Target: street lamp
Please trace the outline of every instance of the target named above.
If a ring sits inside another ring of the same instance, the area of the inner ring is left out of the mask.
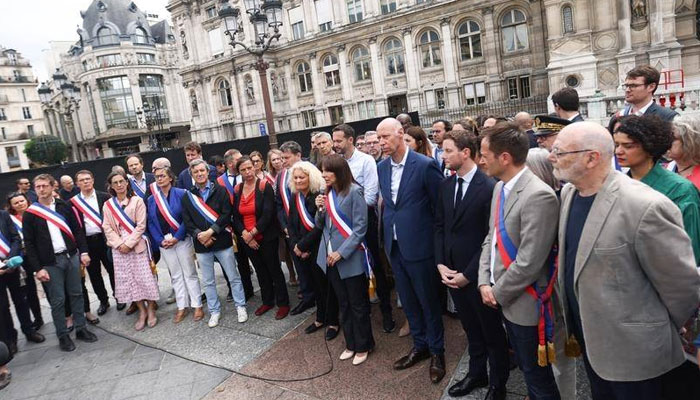
[[[149,134],[149,142],[151,150],[161,150],[158,138],[158,132],[162,132],[164,128],[164,118],[161,116],[160,111],[161,104],[159,99],[155,98],[156,104],[153,108],[148,101],[143,101],[143,107],[136,110],[136,113],[138,118],[141,123],[145,125]],[[152,133],[154,127],[158,127],[156,133]]]
[[[231,7],[228,1],[224,2],[218,13],[219,17],[223,20],[226,35],[230,38],[229,44],[233,47],[240,46],[250,54],[258,57],[255,66],[260,76],[270,148],[277,148],[277,142],[267,79],[267,71],[269,64],[263,60],[264,53],[269,49],[273,40],[278,40],[281,36],[279,29],[282,24],[282,2],[278,0],[243,0],[250,21],[253,26],[255,34],[253,46],[249,46],[242,42],[236,40],[236,36],[244,31],[240,20],[241,14],[240,9]]]
[[[64,114],[65,120],[68,124],[64,123],[65,129],[69,132],[70,137],[72,157],[74,162],[82,161],[82,157],[78,149],[77,135],[73,120],[72,114],[78,112],[80,106],[79,103],[81,99],[80,92],[80,88],[68,80],[67,76],[57,68],[55,73],[51,76],[55,85],[60,91],[62,101],[60,107],[54,107],[52,100],[53,91],[45,82],[37,89],[40,99],[46,110],[53,112],[54,111]],[[70,123],[71,129],[67,129]],[[79,125],[80,120],[76,118]]]

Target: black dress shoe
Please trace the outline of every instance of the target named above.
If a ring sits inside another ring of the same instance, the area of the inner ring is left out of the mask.
[[[330,341],[334,339],[338,336],[339,330],[338,328],[328,328],[326,331],[325,335],[325,339],[326,341]]]
[[[96,317],[97,318],[91,319],[87,319],[87,317],[86,316],[86,321],[90,324],[92,325],[96,325],[100,323],[100,319]]]
[[[507,395],[505,386],[497,387],[499,388],[491,386],[485,397],[485,400],[505,400]]]
[[[297,315],[315,306],[313,302],[301,302],[295,306],[290,312],[290,315]]]
[[[90,343],[95,342],[98,340],[97,336],[86,328],[83,328],[76,331],[76,339],[86,342]]]
[[[35,343],[41,343],[45,341],[45,336],[37,332],[33,331],[28,334],[25,335],[27,341]]]
[[[444,354],[437,354],[439,355],[431,354],[431,364],[429,369],[429,373],[430,379],[433,384],[438,383],[442,380],[446,373],[445,368],[445,363]]]
[[[393,332],[396,328],[396,324],[392,317],[391,313],[388,313],[383,315],[382,328],[385,333],[389,333]]]
[[[396,361],[393,365],[394,369],[401,370],[409,368],[421,361],[425,360],[430,358],[430,352],[426,349],[420,350],[413,348],[409,354],[403,357]]]
[[[34,330],[39,330],[42,326],[43,328],[44,323],[43,319],[35,319],[35,321],[31,325]]]
[[[18,353],[18,348],[17,343],[16,341],[12,341],[8,347],[8,349],[11,355]]]
[[[472,378],[468,375],[461,380],[456,383],[448,389],[448,394],[453,397],[459,397],[464,396],[470,393],[477,388],[485,387],[488,386],[488,379],[484,378],[478,379]]]
[[[76,347],[74,343],[68,335],[63,335],[65,336],[59,337],[59,346],[62,351],[66,352],[70,352],[75,351]]]
[[[324,325],[325,324],[320,325],[316,325],[316,323],[312,323],[306,328],[305,328],[304,332],[307,334],[311,334],[317,331],[323,327]]]
[[[97,311],[97,315],[100,316],[104,315],[108,310],[108,309],[110,306],[111,305],[107,302],[108,303],[101,303]]]
[[[126,307],[126,303],[117,303],[117,311],[121,311],[125,309]]]

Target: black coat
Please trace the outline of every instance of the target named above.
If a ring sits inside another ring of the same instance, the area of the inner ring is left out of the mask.
[[[255,205],[256,229],[263,237],[262,241],[267,242],[279,238],[279,231],[276,218],[276,207],[275,194],[273,188],[269,183],[265,183],[263,192],[260,191],[261,181],[256,178],[255,189]],[[242,216],[239,211],[239,207],[242,195],[243,183],[236,186],[236,195],[234,196],[233,211],[233,227],[237,236],[240,236],[245,228],[243,222]]]
[[[54,265],[56,260],[47,221],[29,212],[23,213],[23,228],[26,258],[24,265],[28,272],[36,272],[45,267]],[[63,237],[69,254],[73,255],[78,250],[81,254],[88,252],[84,231],[80,226],[74,213],[71,206],[67,203],[59,199],[55,199],[56,210],[67,222],[69,227],[75,238],[75,242],[62,232]]]
[[[461,271],[470,282],[477,282],[480,256],[482,244],[489,231],[490,223],[490,211],[493,189],[496,182],[477,169],[476,173],[469,185],[458,210],[454,211],[454,204],[457,175],[453,175],[442,182],[439,187],[435,219],[435,254],[436,264],[443,264],[454,270]]]
[[[22,241],[20,236],[17,231],[15,226],[10,217],[10,214],[6,211],[0,209],[0,231],[9,244],[10,246],[10,252],[7,258],[11,258],[20,254],[22,246]]]
[[[662,107],[655,102],[645,111],[644,116],[655,115],[659,117],[663,120],[668,122],[672,121],[675,117],[679,115],[677,112],[669,108]]]
[[[194,247],[196,253],[203,253],[220,250],[232,247],[232,236],[225,228],[230,225],[231,217],[231,206],[226,189],[216,184],[212,184],[209,195],[205,203],[216,212],[220,215],[214,224],[210,224],[197,210],[191,202],[189,195],[184,196],[182,201],[183,209],[182,214],[186,229],[189,235],[193,238]],[[213,236],[215,239],[214,244],[208,248],[201,244],[197,238],[197,234],[210,228],[214,229],[215,235]],[[196,186],[189,191],[198,196],[200,192]]]
[[[302,252],[312,252],[311,259],[315,260],[315,257],[323,231],[315,226],[311,231],[307,231],[302,222],[296,206],[296,193],[293,198],[293,203],[290,209],[290,214],[288,227],[290,252],[297,245]],[[317,209],[315,200],[319,193],[310,193],[305,199],[305,204],[313,222],[315,220],[315,216]]]

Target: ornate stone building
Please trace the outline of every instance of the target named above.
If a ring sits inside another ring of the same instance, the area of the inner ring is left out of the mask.
[[[78,31],[80,39],[61,59],[62,71],[79,88],[81,93],[77,117],[78,122],[75,135],[81,147],[81,154],[87,158],[117,156],[133,152],[174,147],[189,140],[189,104],[177,71],[179,56],[174,34],[167,20],[155,22],[133,2],[128,0],[94,0],[85,11],[81,12],[83,26]],[[60,97],[55,87],[53,102]]]

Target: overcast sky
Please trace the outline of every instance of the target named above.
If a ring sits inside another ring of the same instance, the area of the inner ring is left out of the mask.
[[[78,36],[76,32],[78,26],[82,26],[81,10],[86,10],[93,0],[0,0],[2,11],[0,15],[0,44],[6,48],[13,48],[29,59],[36,74],[40,81],[46,80],[49,74],[46,70],[42,50],[49,48],[48,41],[78,41]],[[134,0],[139,8],[151,14],[158,14],[160,19],[171,19],[165,8],[168,0]]]

